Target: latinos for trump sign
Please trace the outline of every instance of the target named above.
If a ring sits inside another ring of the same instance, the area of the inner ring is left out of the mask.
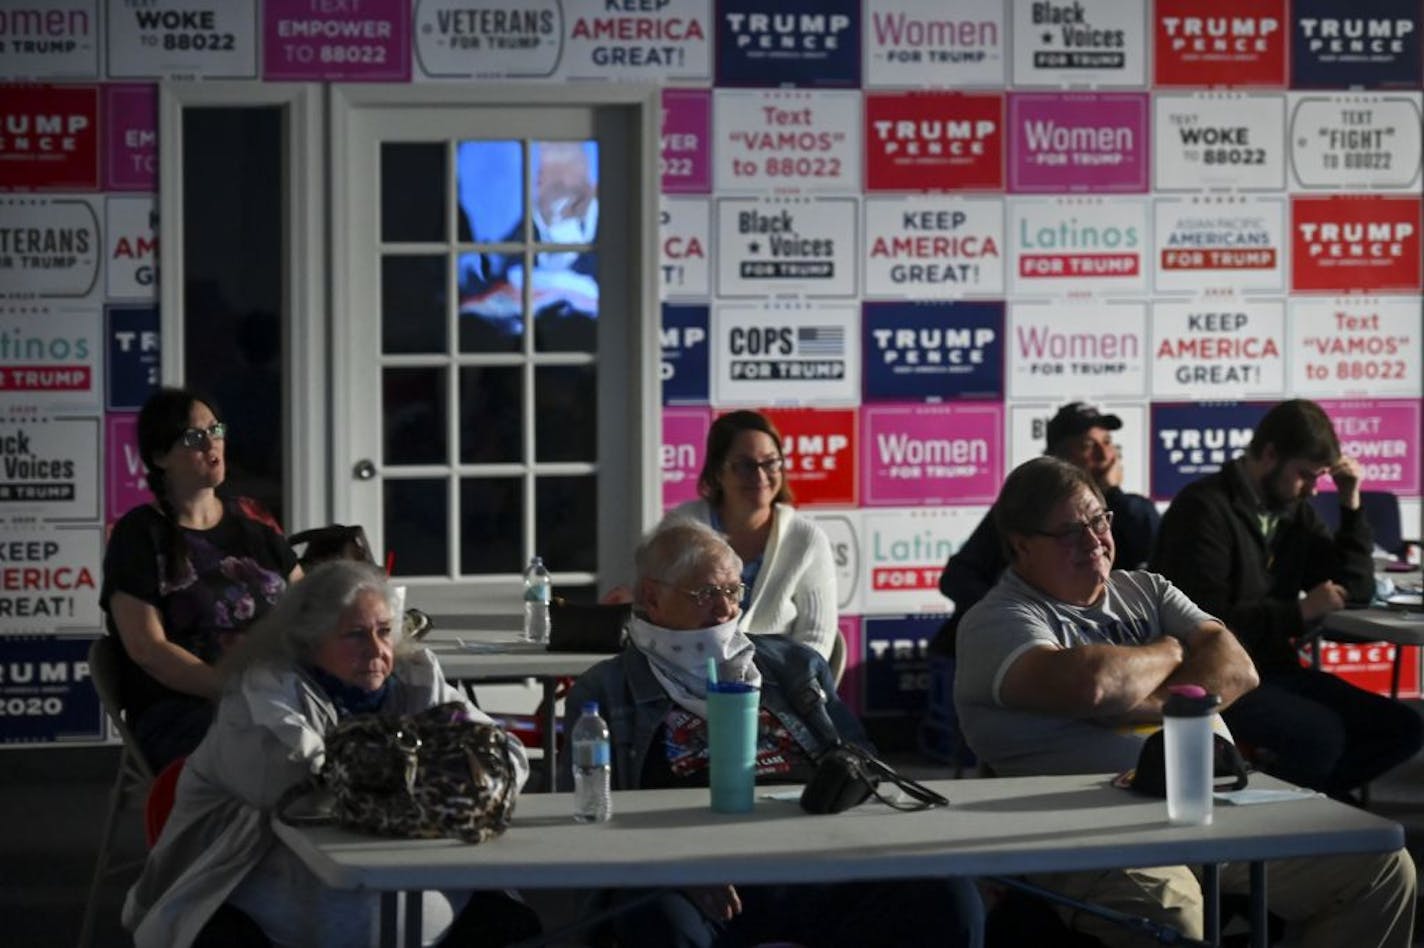
[[[923,87],[956,88],[1004,84],[1006,63],[1004,6],[1000,0],[960,0],[948,8],[941,0],[891,0],[873,5],[867,4],[864,13],[865,87]]]
[[[1009,386],[1012,397],[1069,399],[1075,397],[1087,399],[1146,395],[1147,346],[1146,305],[1134,302],[1051,303],[1017,302],[1010,305],[1007,352],[1010,375]]]
[[[1243,453],[1249,445],[1255,426],[1270,407],[1270,403],[1153,403],[1151,410],[1152,465],[1151,496],[1158,500],[1169,500],[1186,485],[1206,475],[1214,473]]]
[[[958,398],[1001,398],[1003,394],[1003,302],[950,303],[868,302],[863,305],[864,398],[865,402],[951,399]]]
[[[98,407],[100,390],[97,370],[101,354],[97,306],[90,304],[62,304],[47,302],[0,304],[0,396],[16,397],[26,405],[51,410],[93,409]]]
[[[1018,198],[1009,200],[1010,294],[1031,296],[1094,292],[1099,294],[1142,293],[1147,289],[1146,262],[1148,235],[1146,198],[1121,197],[1115,198]]]
[[[719,305],[713,315],[714,346],[712,364],[716,383],[715,404],[766,404],[855,403],[859,390],[859,338],[846,327],[854,325],[856,310],[853,304],[811,304],[766,302],[761,304]]]
[[[856,502],[856,413],[854,409],[803,409],[767,408],[764,413],[782,435],[782,446],[788,484],[794,492],[798,506],[854,506]]]
[[[1148,95],[1132,93],[1109,94],[1093,93],[1022,93],[1010,95],[1008,105],[1010,135],[1009,190],[1013,192],[1145,192],[1148,186]]]
[[[1330,300],[1297,299],[1291,302],[1289,342],[1292,354],[1292,392],[1311,397],[1334,394],[1417,397],[1421,396],[1421,363],[1424,359],[1420,338],[1424,306],[1417,297],[1341,298]]]
[[[879,509],[863,511],[862,528],[865,592],[863,601],[865,612],[948,612],[952,605],[938,590],[938,580],[950,556],[957,552],[987,512],[984,506],[940,508]]]
[[[1157,94],[1154,99],[1154,176],[1157,190],[1193,190],[1221,188],[1235,190],[1282,190],[1285,185],[1285,97],[1280,95],[1198,94],[1186,95]]]
[[[1419,188],[1421,169],[1421,95],[1355,95],[1331,97],[1316,95],[1293,96],[1291,118],[1291,157],[1294,180],[1301,188],[1324,190],[1362,190]]]
[[[1154,287],[1161,293],[1196,293],[1202,289],[1277,292],[1284,290],[1285,207],[1284,198],[1263,196],[1201,195],[1188,198],[1159,198],[1155,202],[1156,255],[1154,261]]]
[[[1301,291],[1360,292],[1417,292],[1421,285],[1421,203],[1419,197],[1351,196],[1320,197],[1292,196],[1291,203],[1293,240],[1291,289]]]
[[[1418,88],[1421,74],[1421,8],[1417,0],[1351,0],[1345,5],[1336,0],[1292,0],[1291,87],[1301,88]]]
[[[864,506],[903,506],[992,503],[1002,480],[1003,418],[1001,403],[964,402],[951,404],[867,405],[861,409],[860,442],[863,483],[861,502]]]
[[[866,296],[876,297],[944,299],[965,296],[1002,296],[1004,284],[1002,251],[1003,241],[1003,202],[996,198],[960,198],[929,195],[899,197],[865,197],[865,236]]]
[[[997,190],[1003,186],[1003,96],[997,93],[933,92],[866,93],[865,102],[866,191]]]
[[[860,187],[860,93],[852,91],[769,90],[763,91],[719,90],[714,93],[714,127],[717,134],[715,180],[717,191],[788,189],[803,192],[857,192]]]
[[[1285,52],[1288,40],[1286,0],[1234,0],[1228,5],[1216,0],[1156,0],[1154,40],[1155,83],[1160,86],[1283,87],[1285,80]]]
[[[1284,307],[1280,301],[1244,300],[1214,296],[1186,302],[1159,301],[1152,306],[1153,343],[1152,380],[1154,397],[1169,399],[1236,399],[1280,397],[1285,389],[1285,340]]]

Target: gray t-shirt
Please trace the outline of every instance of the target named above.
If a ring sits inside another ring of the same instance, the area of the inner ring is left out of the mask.
[[[1089,644],[1142,645],[1169,634],[1184,640],[1200,623],[1213,620],[1161,575],[1144,571],[1112,571],[1103,599],[1090,607],[1075,606],[1052,598],[1026,583],[1010,567],[987,596],[966,614],[958,630],[954,699],[961,726],[969,747],[1001,776],[1018,775],[1120,772],[1134,766],[1147,730],[1118,729],[1087,719],[1007,708],[1002,704],[1000,690],[1007,670],[1028,649],[1044,645],[1068,648]]]

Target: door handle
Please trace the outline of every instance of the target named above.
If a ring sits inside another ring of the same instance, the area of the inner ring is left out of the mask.
[[[353,465],[352,474],[355,479],[363,481],[369,480],[375,477],[377,472],[375,464],[370,459],[361,459]]]

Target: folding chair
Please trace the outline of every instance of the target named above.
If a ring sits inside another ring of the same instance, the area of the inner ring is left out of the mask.
[[[123,741],[117,773],[111,792],[89,894],[83,918],[78,948],[88,948],[92,943],[99,895],[104,878],[135,868],[143,860],[135,860],[111,866],[112,850],[120,812],[130,807],[141,808],[146,801],[154,775],[124,717],[119,698],[120,659],[117,642],[102,634],[91,645],[89,656],[90,676],[105,712]]]

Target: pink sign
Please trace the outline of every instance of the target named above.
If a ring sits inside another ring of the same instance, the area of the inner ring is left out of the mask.
[[[711,94],[709,90],[691,90],[667,89],[662,92],[662,131],[660,159],[662,193],[711,193],[710,137],[711,133]]]
[[[140,457],[137,436],[137,413],[108,413],[105,417],[105,472],[106,524],[111,525],[132,508],[150,501],[152,496],[147,487],[145,469]]]
[[[157,186],[157,86],[150,84],[111,84],[103,86],[103,131],[105,139],[103,170],[103,188],[110,191],[155,191]]]
[[[876,405],[861,408],[861,452],[864,489],[862,500],[864,506],[920,506],[946,504],[993,503],[1001,483],[1003,450],[1003,403],[977,403]]]
[[[843,676],[836,690],[839,698],[850,710],[858,714],[862,711],[863,680],[865,669],[864,644],[860,616],[842,616],[838,618],[839,631],[846,641],[846,658]]]
[[[698,498],[697,483],[705,455],[705,444],[712,417],[711,409],[700,408],[669,408],[663,410],[663,433],[660,451],[660,464],[663,486],[663,505],[666,510],[686,501]]]
[[[411,20],[409,0],[362,0],[358,3],[317,3],[310,0],[266,0],[263,5],[264,27],[264,80],[409,81],[411,74],[409,25]]]
[[[1354,457],[1363,467],[1362,488],[1411,496],[1420,494],[1420,464],[1421,401],[1415,399],[1395,400],[1320,400],[1319,404],[1331,419],[1343,452]],[[1333,484],[1327,476],[1318,484],[1322,490],[1334,490]]]
[[[1010,138],[1010,192],[1144,192],[1148,190],[1148,94],[1067,93],[1057,94],[1010,94],[1008,106]]]

